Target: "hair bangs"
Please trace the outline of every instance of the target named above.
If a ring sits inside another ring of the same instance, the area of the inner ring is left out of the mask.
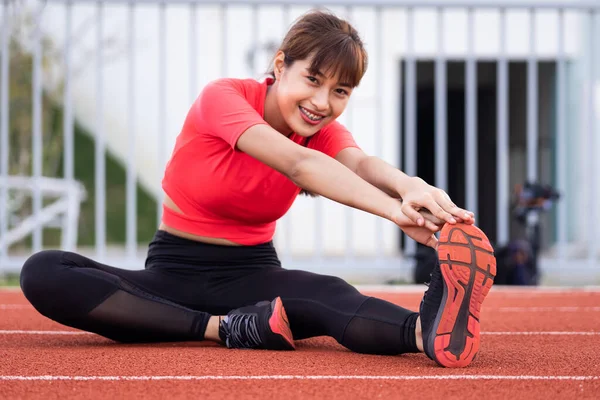
[[[310,67],[310,72],[316,75],[322,74],[330,78],[337,79],[338,83],[342,85],[347,85],[353,88],[358,86],[366,70],[366,55],[358,44],[347,36],[341,41],[319,49],[314,53]]]

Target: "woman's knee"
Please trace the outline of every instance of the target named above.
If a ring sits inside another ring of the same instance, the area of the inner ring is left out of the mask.
[[[358,307],[366,298],[366,296],[362,295],[355,287],[343,279],[335,276],[321,275],[317,281],[315,286],[325,298],[336,303],[339,302],[351,308]]]
[[[63,251],[55,250],[46,250],[34,254],[28,258],[22,267],[20,274],[20,285],[23,292],[27,298],[36,298],[39,291],[44,289],[48,285],[52,283],[54,277],[56,277],[57,270],[61,268]]]
[[[74,253],[53,250],[40,252],[31,256],[24,264],[21,273],[20,282],[24,295],[33,306],[42,314],[59,322],[74,317],[84,315],[117,289],[119,278],[95,268],[93,261]]]
[[[309,273],[304,271],[298,271],[298,274],[292,280],[294,284],[292,291],[282,297],[289,297],[299,299],[306,299],[320,304],[330,309],[345,315],[352,315],[364,301],[368,298],[362,294],[352,285],[343,279],[335,276]]]

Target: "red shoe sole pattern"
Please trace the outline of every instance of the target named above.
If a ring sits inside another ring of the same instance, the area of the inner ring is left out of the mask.
[[[496,272],[496,260],[493,253],[493,249],[486,235],[478,228],[472,225],[459,223],[454,225],[446,224],[441,231],[438,249],[438,255],[445,286],[445,301],[438,324],[435,328],[434,350],[436,361],[441,365],[447,367],[465,367],[472,362],[479,350],[480,344],[480,316],[481,306],[485,298],[491,289]]]

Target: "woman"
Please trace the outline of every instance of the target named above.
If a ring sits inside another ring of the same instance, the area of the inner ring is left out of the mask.
[[[207,85],[189,111],[161,183],[166,194],[163,219],[150,246],[144,271],[129,271],[103,265],[72,252],[44,251],[34,255],[23,265],[21,284],[24,294],[40,313],[62,324],[93,332],[120,342],[212,340],[233,348],[294,349],[294,340],[329,335],[351,351],[373,354],[399,354],[423,351],[440,365],[451,367],[469,365],[479,348],[479,308],[492,283],[496,263],[486,236],[473,225],[473,214],[455,206],[446,194],[417,178],[409,177],[376,157],[367,156],[356,144],[351,134],[336,121],[366,71],[367,56],[362,42],[353,26],[329,13],[320,11],[307,13],[290,29],[274,59],[271,77],[262,82],[250,79],[219,79]],[[418,313],[361,293],[339,278],[282,268],[272,242],[276,222],[289,209],[301,189],[390,220],[416,241],[438,249],[442,264],[436,266]],[[442,227],[440,247],[434,234]]]

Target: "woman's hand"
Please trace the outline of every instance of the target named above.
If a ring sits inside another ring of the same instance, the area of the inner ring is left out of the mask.
[[[409,237],[420,243],[431,247],[437,250],[438,241],[434,233],[440,230],[444,226],[445,222],[424,209],[418,212],[420,216],[424,221],[424,226],[419,226],[402,212],[400,204],[398,208],[394,213],[391,220],[396,223]]]
[[[474,213],[467,211],[456,206],[445,191],[430,185],[420,178],[416,177],[412,177],[403,181],[403,187],[398,190],[402,200],[402,212],[415,223],[418,227],[428,226],[426,219],[418,212],[425,209],[438,218],[448,223],[453,224],[457,222],[464,222],[470,224],[474,223]]]

